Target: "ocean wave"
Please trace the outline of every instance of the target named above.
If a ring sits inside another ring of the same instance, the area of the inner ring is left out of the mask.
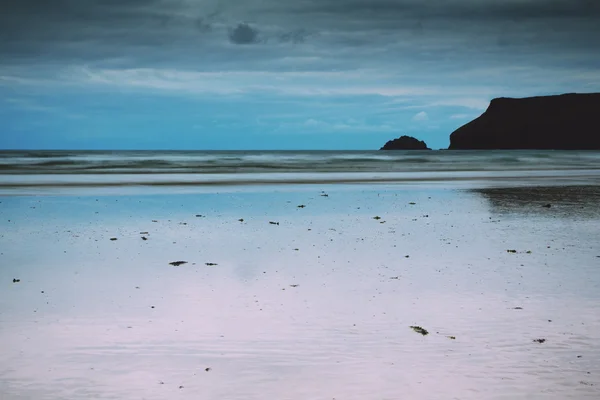
[[[1,151],[0,156],[0,175],[58,174],[169,174],[190,173],[212,174],[235,173],[241,174],[262,172],[266,173],[305,172],[325,173],[330,172],[374,172],[463,171],[541,170],[600,169],[600,152],[516,151],[476,151],[458,152],[454,151],[384,152],[375,151],[363,152],[318,151],[314,152],[229,152],[169,151],[165,152],[139,151],[108,152],[96,151],[21,151],[13,152]]]

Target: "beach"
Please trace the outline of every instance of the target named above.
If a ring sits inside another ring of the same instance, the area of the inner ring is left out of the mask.
[[[596,399],[600,394],[600,248],[598,241],[600,187],[594,185],[511,187],[425,183],[421,184],[339,184],[226,186],[190,192],[159,188],[127,195],[100,190],[59,195],[7,195],[0,198],[0,344],[0,393],[3,399],[108,399],[125,398],[158,399]]]

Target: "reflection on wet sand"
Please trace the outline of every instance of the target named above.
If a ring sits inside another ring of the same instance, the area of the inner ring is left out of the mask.
[[[507,213],[530,214],[548,217],[573,218],[600,218],[600,186],[570,186],[562,187],[552,186],[550,187],[526,187],[473,189],[471,191],[480,195],[485,198],[491,207],[491,212],[503,214]]]

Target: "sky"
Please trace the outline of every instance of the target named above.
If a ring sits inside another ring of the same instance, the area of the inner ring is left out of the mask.
[[[600,92],[600,0],[129,0],[0,0],[0,149],[197,149],[202,150],[315,149],[366,150],[379,148],[388,140],[404,135],[415,136],[433,148],[447,148],[450,132],[484,112],[493,97],[522,97],[577,92]]]

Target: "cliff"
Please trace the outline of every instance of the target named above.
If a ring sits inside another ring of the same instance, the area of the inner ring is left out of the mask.
[[[424,141],[420,141],[414,137],[406,136],[402,136],[398,138],[389,141],[379,150],[430,150]]]
[[[497,98],[492,100],[487,110],[479,117],[454,131],[450,136],[450,149],[553,149],[557,150],[600,149],[600,93],[568,94],[515,99],[511,98]]]

